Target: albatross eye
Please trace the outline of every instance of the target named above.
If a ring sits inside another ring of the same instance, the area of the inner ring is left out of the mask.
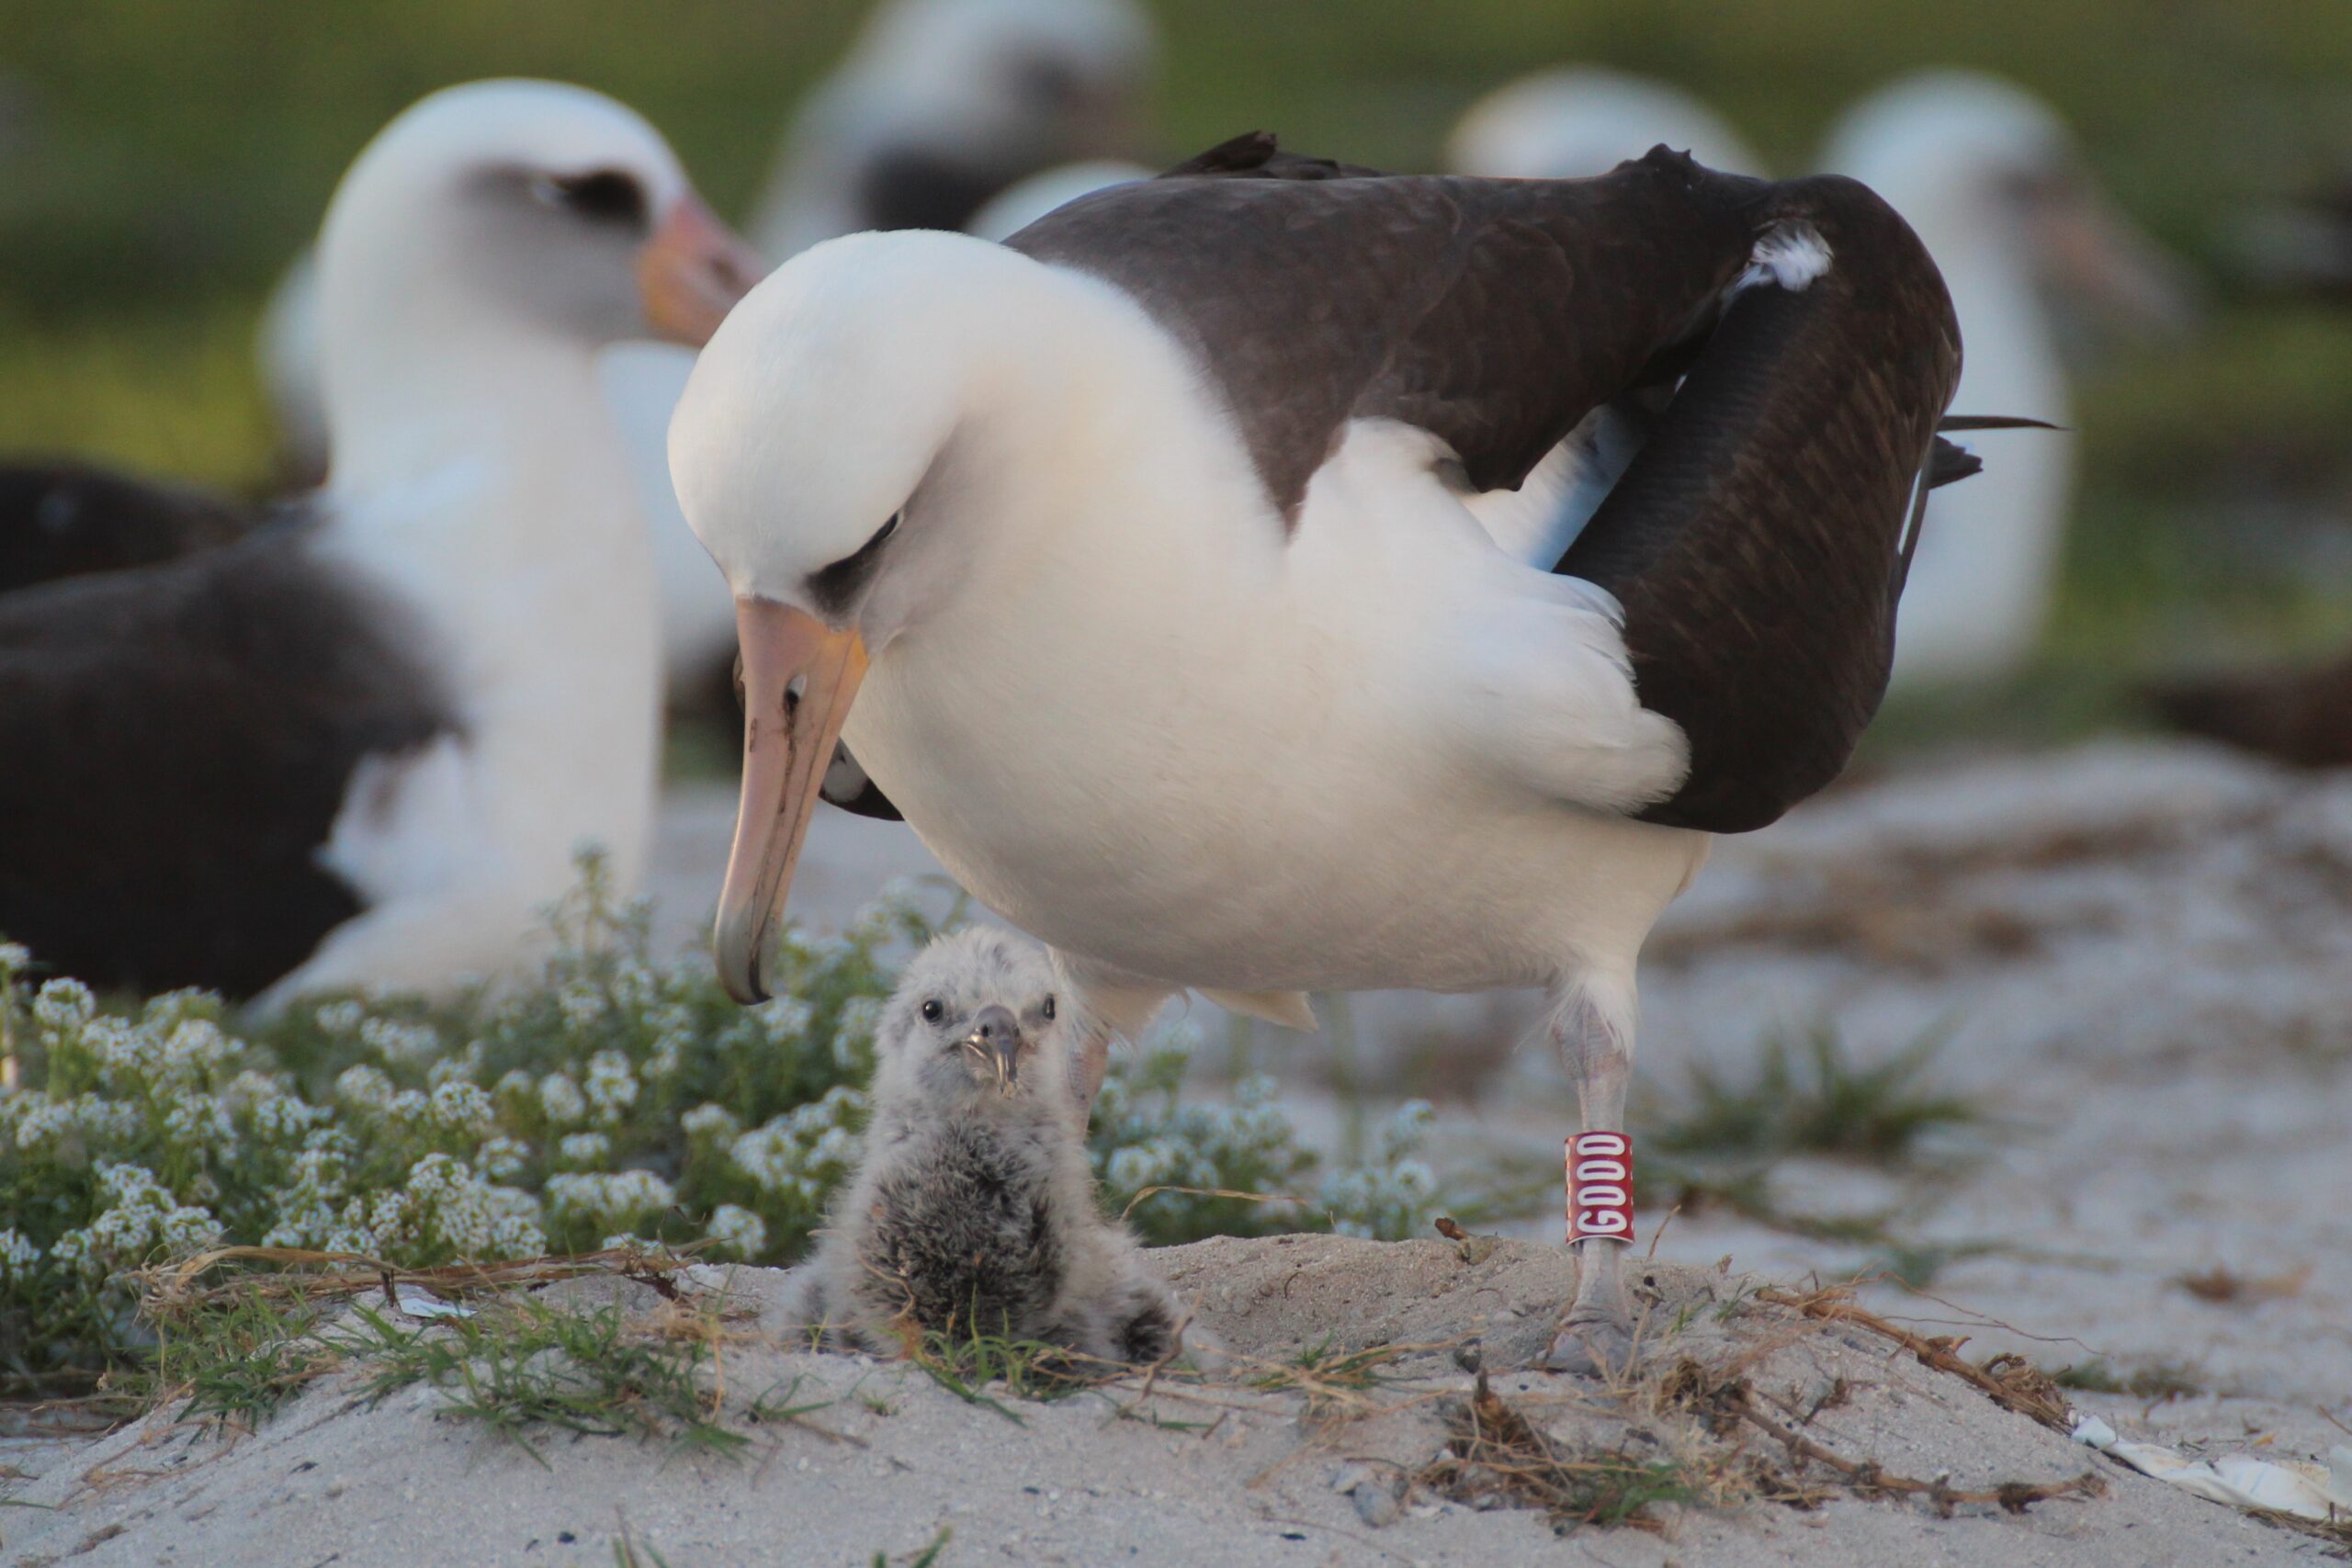
[[[856,550],[811,574],[808,580],[808,592],[820,608],[832,614],[846,610],[878,568],[881,549],[898,529],[903,515],[903,508],[892,514],[871,537]]]
[[[1042,1007],[1042,1015],[1045,1020],[1050,1021],[1057,1017],[1057,1007],[1056,998],[1049,994],[1044,1000]]]
[[[925,1021],[936,1023],[944,1017],[944,1009],[943,1003],[936,998],[927,998],[921,1004],[920,1012]]]
[[[538,187],[543,199],[592,222],[641,228],[646,220],[646,197],[638,180],[628,173],[614,169],[602,169],[577,175],[547,177]]]

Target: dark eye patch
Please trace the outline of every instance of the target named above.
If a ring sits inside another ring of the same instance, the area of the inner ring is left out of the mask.
[[[605,169],[576,175],[552,177],[547,185],[558,204],[589,221],[642,229],[647,220],[647,197],[637,178],[621,170]]]
[[[882,548],[897,530],[904,513],[896,513],[856,551],[811,574],[808,580],[808,593],[819,609],[829,615],[838,615],[847,608],[877,570]]]

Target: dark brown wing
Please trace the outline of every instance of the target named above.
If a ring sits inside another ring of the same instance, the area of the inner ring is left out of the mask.
[[[352,891],[316,862],[362,758],[412,749],[456,725],[449,706],[407,650],[413,639],[367,594],[313,562],[300,525],[282,524],[177,562],[91,576],[0,596],[0,931],[62,971],[101,986],[151,990],[194,985],[249,996],[301,963],[327,932],[361,908]]]
[[[1813,226],[1832,253],[1827,271],[1800,290],[1764,284],[1733,299],[1645,445],[1557,567],[1609,589],[1623,603],[1636,689],[1645,706],[1680,724],[1691,744],[1691,773],[1676,795],[1642,813],[1649,820],[1727,832],[1760,828],[1838,776],[1882,697],[1892,660],[1904,530],[1960,368],[1959,332],[1942,280],[1916,234],[1872,192],[1850,180],[1823,176],[1777,186],[1770,216]]]
[[[244,533],[254,519],[245,508],[201,491],[149,480],[69,460],[0,463],[0,592],[64,578],[155,563],[228,542]]]
[[[1215,176],[1313,181],[1353,177],[1386,177],[1384,171],[1282,151],[1274,134],[1261,130],[1244,133],[1213,147],[1160,175],[1159,179]]]
[[[1349,420],[1385,416],[1420,426],[1447,441],[1477,489],[1514,488],[1577,421],[1632,385],[1657,354],[1703,323],[1748,258],[1768,185],[1709,171],[1662,149],[1597,179],[1555,182],[1368,175],[1300,160],[1285,164],[1251,138],[1196,160],[1210,170],[1123,186],[1078,199],[1024,229],[1006,243],[1041,260],[1091,273],[1125,289],[1196,353],[1223,392],[1275,506],[1290,517]]]
[[[2145,695],[2170,728],[2301,766],[2333,768],[2352,766],[2352,651],[2324,663],[2173,680],[2149,687]]]

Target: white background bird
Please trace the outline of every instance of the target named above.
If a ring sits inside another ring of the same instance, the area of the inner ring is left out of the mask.
[[[649,547],[594,368],[606,343],[657,333],[698,341],[757,274],[747,251],[711,219],[658,133],[621,105],[575,86],[508,80],[446,89],[404,113],[368,145],[337,191],[322,237],[320,304],[326,412],[336,454],[328,485],[296,518],[178,562],[54,583],[0,600],[0,926],[94,982],[268,994],[373,985],[439,991],[523,959],[546,906],[572,883],[576,850],[601,844],[621,887],[634,883],[649,840],[657,758],[659,645]]]

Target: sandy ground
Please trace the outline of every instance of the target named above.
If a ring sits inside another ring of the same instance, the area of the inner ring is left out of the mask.
[[[1620,1568],[1775,1563],[2165,1564],[2314,1560],[2318,1546],[2130,1473],[1853,1328],[1807,1326],[1772,1307],[1721,1312],[1754,1282],[1711,1269],[1647,1269],[1653,1354],[1716,1367],[1741,1363],[1758,1395],[1801,1412],[1831,1398],[1803,1429],[1829,1451],[1965,1490],[2101,1476],[2101,1496],[2041,1502],[2020,1513],[1965,1503],[1941,1517],[1927,1503],[1835,1498],[1804,1510],[1764,1501],[1658,1509],[1656,1529],[1578,1530],[1564,1540],[1540,1509],[1477,1506],[1405,1482],[1446,1451],[1446,1400],[1469,1389],[1450,1346],[1473,1332],[1499,1346],[1539,1332],[1573,1273],[1555,1249],[1511,1243],[1474,1265],[1449,1245],[1297,1238],[1204,1243],[1160,1255],[1171,1277],[1198,1299],[1203,1321],[1236,1356],[1277,1362],[1334,1333],[1342,1345],[1419,1346],[1384,1368],[1380,1383],[1322,1403],[1228,1382],[1141,1397],[1132,1385],[1001,1412],[966,1404],[906,1365],[739,1344],[727,1354],[732,1403],[783,1386],[808,1423],[770,1425],[738,1459],[675,1454],[625,1439],[548,1438],[537,1458],[449,1415],[439,1393],[420,1388],[364,1408],[345,1382],[316,1386],[259,1434],[226,1442],[155,1418],[48,1465],[4,1526],[17,1564],[342,1564],[609,1563],[621,1533],[673,1564],[901,1562],[948,1529],[947,1563],[1510,1564],[1588,1561]],[[1553,1377],[1498,1374],[1494,1391],[1570,1450],[1654,1457],[1702,1441],[1695,1421]],[[781,1275],[711,1270],[695,1281],[759,1312]],[[1750,1433],[1747,1453],[1770,1461],[1778,1445]],[[615,1287],[599,1281],[558,1292],[603,1298]],[[618,1286],[642,1310],[658,1304],[641,1286]]]
[[[2044,759],[1949,761],[1837,792],[1766,833],[1729,842],[1659,930],[1645,971],[1641,1083],[1668,1098],[1693,1060],[1738,1067],[1768,1032],[1832,1021],[1864,1056],[1948,1028],[1940,1081],[1985,1101],[1996,1118],[1903,1176],[1804,1161],[1779,1173],[1782,1202],[1810,1212],[1888,1212],[1905,1242],[1948,1250],[1930,1299],[1876,1285],[1862,1299],[1888,1315],[2055,1366],[2097,1356],[2123,1374],[2165,1369],[2197,1392],[2165,1401],[2084,1396],[2126,1434],[2207,1451],[2309,1457],[2345,1440],[2352,1406],[2352,779],[2290,775],[2191,747],[2109,743]],[[1382,1400],[1404,1407],[1326,1430],[1284,1401],[1250,1397],[1208,1437],[1115,1417],[1100,1396],[1022,1411],[1023,1426],[959,1403],[901,1367],[778,1357],[775,1376],[882,1393],[889,1416],[847,1400],[824,1417],[865,1448],[790,1428],[740,1467],[608,1440],[550,1444],[548,1470],[405,1395],[369,1414],[322,1390],[256,1437],[219,1446],[153,1422],[96,1443],[0,1448],[18,1499],[62,1509],[0,1509],[0,1538],[17,1561],[273,1564],[611,1562],[617,1510],[672,1562],[868,1562],[956,1531],[944,1562],[1684,1562],[2174,1563],[2303,1560],[2315,1545],[2124,1472],[1878,1348],[1871,1398],[1840,1414],[1832,1434],[1906,1473],[2044,1479],[2098,1465],[2112,1483],[2104,1499],[1937,1517],[1918,1505],[1839,1501],[1808,1513],[1758,1504],[1674,1517],[1667,1535],[1584,1532],[1564,1545],[1536,1513],[1484,1513],[1417,1493],[1378,1530],[1331,1486],[1356,1457],[1418,1468],[1439,1446],[1436,1398],[1466,1380],[1434,1352]],[[1566,1298],[1568,1266],[1545,1247],[1469,1268],[1439,1243],[1203,1245],[1161,1256],[1217,1334],[1238,1348],[1279,1356],[1333,1333],[1349,1344],[1456,1338]],[[1348,1014],[1362,1081],[1416,1071],[1445,1094],[1440,1147],[1554,1157],[1572,1111],[1530,996],[1356,998]],[[1783,1282],[1849,1277],[1869,1254],[1707,1212],[1676,1215],[1656,1245],[1668,1296],[1723,1290],[1719,1259]],[[935,869],[905,829],[826,814],[801,874],[802,910],[836,920],[888,877]],[[710,902],[732,817],[725,791],[679,795],[666,812],[655,880],[668,935],[684,941]],[[1304,1124],[1335,1129],[1330,1041],[1259,1030],[1258,1059],[1284,1072]],[[1597,1440],[1605,1418],[1571,1385],[1539,1378],[1498,1386]],[[2218,1266],[2268,1285],[2247,1300],[2208,1302],[2177,1281]],[[1781,1350],[1758,1382],[1795,1389],[1827,1373],[1783,1359],[1866,1354],[1852,1346]],[[1510,1231],[1550,1240],[1559,1222],[1546,1212]]]

